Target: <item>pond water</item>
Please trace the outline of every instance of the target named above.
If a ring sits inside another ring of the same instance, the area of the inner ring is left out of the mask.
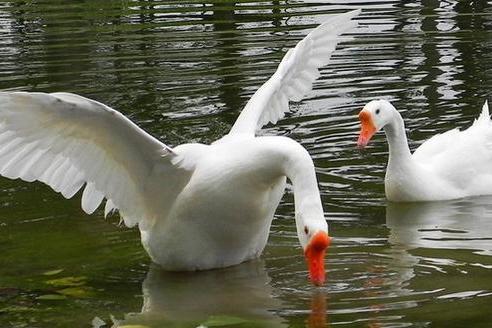
[[[42,184],[0,179],[0,327],[349,327],[489,327],[492,316],[492,196],[437,203],[397,205],[385,201],[383,182],[388,150],[383,135],[377,135],[365,153],[355,148],[358,131],[357,113],[367,101],[381,97],[391,100],[404,116],[412,149],[431,136],[454,127],[468,127],[492,91],[492,1],[305,1],[141,0],[95,1],[0,1],[0,89],[74,92],[99,100],[124,113],[148,131],[172,146],[189,141],[209,143],[226,133],[251,95],[274,71],[284,53],[328,15],[363,7],[354,39],[341,45],[312,91],[302,102],[291,105],[295,110],[277,124],[263,128],[262,134],[286,135],[304,144],[315,160],[324,205],[333,241],[326,260],[328,275],[327,285],[319,289],[310,285],[295,231],[292,192],[288,190],[274,220],[268,246],[260,260],[227,269],[190,274],[169,274],[152,265],[140,243],[138,231],[120,226],[117,216],[104,220],[102,210],[89,217],[80,210],[80,195],[68,201]]]

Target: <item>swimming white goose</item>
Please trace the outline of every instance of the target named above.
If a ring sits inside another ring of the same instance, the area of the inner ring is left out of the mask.
[[[275,136],[255,137],[256,131],[268,122],[274,123],[288,111],[288,100],[298,101],[312,88],[312,84],[319,75],[318,68],[327,64],[339,40],[338,35],[357,26],[352,18],[359,14],[358,10],[332,17],[310,33],[285,55],[274,75],[256,91],[227,135],[210,145],[191,143],[171,148],[146,133],[120,113],[99,102],[69,93],[52,93],[0,92],[0,174],[10,178],[20,178],[26,181],[42,181],[69,199],[85,185],[82,197],[82,209],[88,213],[93,213],[106,197],[105,214],[117,209],[127,226],[139,226],[143,245],[153,261],[168,270],[200,270],[230,266],[258,257],[266,245],[272,218],[284,192],[286,177],[292,181],[294,191],[297,233],[306,257],[312,282],[319,285],[325,281],[324,254],[329,242],[328,229],[322,206],[313,163],[308,153],[300,144],[289,138]]]
[[[377,100],[367,103],[359,114],[359,118],[361,122],[361,130],[358,142],[358,147],[365,147],[373,135],[382,128],[385,132],[389,146],[389,157],[385,180],[385,192],[388,200],[396,202],[431,201],[455,199],[465,197],[492,194],[492,123],[490,119],[488,105],[486,101],[478,119],[467,129],[462,131],[455,129],[434,136],[419,146],[412,155],[409,149],[403,119],[390,102],[383,100]]]

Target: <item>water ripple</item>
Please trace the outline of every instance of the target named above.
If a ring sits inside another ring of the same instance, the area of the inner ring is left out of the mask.
[[[73,91],[102,101],[126,114],[151,133],[172,145],[188,142],[210,143],[226,133],[251,95],[274,71],[285,52],[328,15],[361,7],[360,27],[338,50],[305,100],[291,105],[294,110],[274,126],[266,126],[261,133],[289,136],[304,145],[313,157],[333,241],[327,256],[328,285],[317,292],[307,282],[307,270],[295,230],[292,191],[289,187],[272,226],[272,234],[264,255],[265,263],[221,275],[207,274],[190,285],[205,292],[195,293],[177,276],[161,275],[149,265],[136,231],[118,228],[116,217],[105,222],[101,213],[88,219],[80,213],[79,199],[68,202],[42,186],[2,180],[0,231],[2,250],[2,286],[21,286],[22,295],[34,295],[46,289],[41,272],[62,268],[67,275],[87,276],[91,288],[99,294],[92,299],[67,299],[67,309],[87,325],[96,314],[109,324],[111,312],[119,318],[142,309],[142,299],[163,306],[157,326],[173,326],[165,310],[176,306],[177,322],[184,323],[190,315],[179,312],[176,295],[198,306],[219,302],[227,313],[224,299],[238,301],[245,310],[256,308],[252,303],[262,304],[267,327],[342,326],[399,327],[436,325],[447,326],[461,322],[468,309],[471,325],[489,322],[492,235],[490,198],[482,198],[432,204],[395,205],[385,202],[383,182],[388,149],[383,135],[376,135],[365,153],[355,149],[359,126],[356,115],[366,102],[379,98],[391,100],[404,116],[412,150],[432,135],[456,127],[469,127],[492,88],[492,11],[490,3],[458,1],[434,2],[289,0],[285,1],[140,1],[80,1],[63,3],[47,0],[0,2],[0,90]],[[65,308],[19,296],[11,305],[33,304],[31,316],[45,326],[56,326],[45,317],[55,318],[57,325],[75,326]],[[126,317],[135,324],[146,322],[145,306],[140,314]],[[34,324],[14,314],[6,314],[1,302],[2,313],[24,326]],[[233,295],[216,293],[226,286],[237,293]],[[193,302],[199,296],[210,295],[208,302]],[[235,283],[225,279],[231,276],[244,278]]]

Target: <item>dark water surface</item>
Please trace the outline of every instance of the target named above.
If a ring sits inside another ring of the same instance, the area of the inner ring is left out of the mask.
[[[209,143],[226,133],[252,93],[273,73],[284,53],[327,15],[363,7],[354,39],[342,45],[308,97],[294,106],[295,111],[276,125],[264,128],[263,134],[287,135],[302,143],[315,159],[325,209],[334,241],[327,256],[328,282],[324,288],[313,288],[307,280],[303,256],[295,234],[292,194],[288,192],[278,210],[267,249],[261,260],[227,269],[194,274],[170,274],[153,267],[141,246],[137,230],[120,227],[116,216],[105,221],[101,212],[89,217],[80,210],[80,195],[68,201],[43,185],[0,179],[0,327],[283,327],[490,327],[492,316],[492,197],[425,204],[396,205],[385,202],[383,180],[388,148],[383,137],[378,135],[365,154],[354,149],[358,128],[356,114],[367,101],[381,96],[392,101],[405,118],[412,149],[434,133],[470,125],[487,96],[492,101],[492,1],[261,1],[95,1],[34,0],[30,1],[0,1],[0,89],[75,92],[101,101],[125,113],[145,129],[170,145],[193,141]]]

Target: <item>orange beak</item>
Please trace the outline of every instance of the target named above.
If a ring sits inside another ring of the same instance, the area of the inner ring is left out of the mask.
[[[330,243],[330,238],[326,232],[320,231],[315,234],[311,239],[305,250],[305,255],[308,266],[309,271],[310,279],[314,285],[319,286],[323,285],[325,280],[324,258],[326,250]]]
[[[376,132],[376,128],[374,124],[370,113],[364,110],[362,110],[359,114],[359,119],[361,123],[361,129],[357,143],[358,147],[362,149],[366,147],[368,143],[371,138]]]

